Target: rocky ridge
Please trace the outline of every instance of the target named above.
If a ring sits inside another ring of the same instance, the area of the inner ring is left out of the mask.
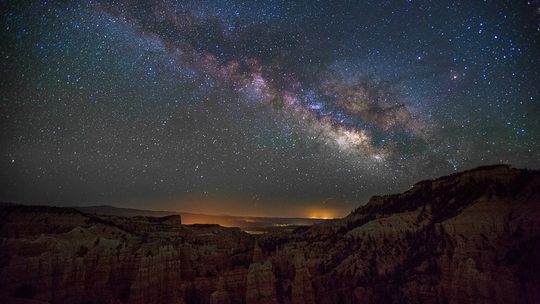
[[[343,219],[296,229],[292,232],[275,232],[257,236],[247,234],[236,228],[226,228],[215,225],[182,225],[179,218],[124,217],[86,214],[73,209],[38,206],[4,205],[0,206],[0,296],[4,303],[334,303],[535,303],[540,297],[540,195],[540,172],[516,169],[505,166],[488,166],[474,169],[433,180],[420,182],[404,193],[375,197]]]

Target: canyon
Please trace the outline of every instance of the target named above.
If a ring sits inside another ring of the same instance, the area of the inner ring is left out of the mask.
[[[221,226],[214,224],[182,224],[181,216],[173,214],[159,217],[100,214],[70,208],[8,204],[0,204],[0,298],[3,303],[107,303],[111,304],[168,303],[290,303],[299,304],[322,303],[536,303],[540,295],[540,171],[519,169],[503,165],[477,168],[432,180],[421,181],[403,193],[372,197],[368,203],[359,207],[344,218],[284,228],[257,235],[249,234],[239,228]]]

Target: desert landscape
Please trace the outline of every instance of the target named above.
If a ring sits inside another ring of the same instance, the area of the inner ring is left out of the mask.
[[[540,304],[540,1],[380,0],[124,0],[14,1],[0,3],[0,304],[508,304]]]
[[[81,212],[71,208],[3,204],[0,210],[0,294],[5,303],[306,303],[533,303],[540,298],[540,172],[516,169],[505,166],[490,166],[420,182],[404,193],[372,197],[366,205],[360,207],[344,218],[256,235],[246,233],[240,229],[208,224],[183,225],[179,214],[160,217],[99,215]]]

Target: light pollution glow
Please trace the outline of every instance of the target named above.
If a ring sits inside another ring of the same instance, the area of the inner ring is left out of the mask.
[[[323,201],[317,200],[255,200],[243,197],[231,197],[207,196],[192,195],[179,199],[170,199],[153,200],[150,202],[146,200],[126,202],[126,205],[143,209],[150,204],[154,210],[162,210],[209,215],[228,215],[252,217],[291,217],[319,219],[330,219],[342,217],[350,212],[351,208],[348,202],[332,199],[331,208],[327,203],[328,199]],[[283,210],[287,210],[287,214],[283,214]]]

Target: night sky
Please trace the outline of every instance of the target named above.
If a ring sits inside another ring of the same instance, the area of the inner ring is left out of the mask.
[[[1,1],[0,97],[0,199],[4,201],[64,205],[110,204],[140,208],[255,215],[308,216],[312,210],[324,210],[331,216],[342,216],[373,195],[404,191],[416,182],[481,165],[502,163],[529,168],[540,168],[540,44],[540,1],[200,1],[27,1]]]

